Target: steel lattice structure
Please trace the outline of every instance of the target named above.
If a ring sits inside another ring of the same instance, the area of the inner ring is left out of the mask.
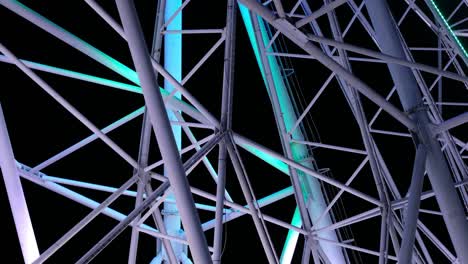
[[[153,40],[145,39],[135,3],[129,0],[115,0],[119,18],[113,16],[95,0],[83,0],[85,4],[127,43],[133,64],[125,65],[20,1],[0,0],[5,12],[12,12],[117,74],[120,79],[115,80],[24,59],[10,46],[0,43],[1,62],[14,65],[92,132],[88,137],[79,139],[74,144],[36,165],[15,158],[7,129],[9,121],[0,109],[0,164],[25,263],[43,263],[97,217],[103,215],[119,222],[109,232],[77,259],[77,263],[88,263],[126,229],[132,229],[128,246],[128,263],[135,263],[139,252],[146,250],[140,236],[151,236],[158,242],[152,263],[217,263],[229,261],[223,257],[226,234],[223,224],[250,216],[257,234],[245,233],[246,239],[259,239],[264,252],[258,256],[260,263],[290,263],[294,260],[303,263],[468,263],[468,172],[466,164],[468,105],[466,98],[468,56],[463,39],[468,36],[468,0],[451,0],[441,6],[438,0],[303,0],[287,1],[225,0],[222,10],[209,10],[223,15],[223,26],[210,28],[184,28],[182,20],[195,0],[158,0],[155,12],[154,35]],[[262,79],[268,95],[269,114],[274,117],[279,151],[241,134],[233,121],[233,110],[238,78],[250,78],[235,75],[240,50],[235,47],[240,28],[244,27],[258,67],[254,75]],[[104,127],[98,127],[43,78],[43,73],[61,76],[77,81],[142,95],[145,105]],[[85,217],[44,250],[38,248],[20,177],[91,209]],[[46,168],[100,139],[122,159],[133,171],[120,186],[97,183],[88,178],[70,179],[65,175],[49,175]],[[265,196],[258,194],[252,180],[263,175],[252,174],[245,164],[249,158],[267,164],[286,176],[288,184]],[[220,76],[222,83],[205,83],[219,93],[217,113],[206,107],[190,82],[208,62],[218,65],[209,74]],[[111,138],[112,131],[136,119],[141,119],[138,156],[132,155]],[[203,46],[205,53],[193,64],[189,64],[181,51],[187,36],[217,40]],[[339,167],[341,163],[351,164],[345,176],[320,167],[320,150],[332,151],[332,163]],[[322,135],[327,122],[334,123],[343,136],[344,144],[322,141],[316,130]],[[203,170],[196,176],[209,179],[217,186],[209,190],[193,186],[190,175],[194,170]],[[348,115],[334,115],[320,101],[328,93],[341,100],[327,99],[326,105],[347,109]],[[130,199],[134,205],[127,213],[112,208],[116,199]],[[385,141],[405,141],[406,149],[385,153]],[[107,193],[107,198],[98,202],[75,189]],[[288,198],[288,210],[265,211]],[[228,183],[235,180],[243,200],[232,194]],[[378,221],[377,226],[369,224],[369,230],[353,231],[353,226],[360,224],[366,226],[368,221]],[[305,71],[312,75],[305,86],[295,83]],[[408,169],[396,170],[395,160],[412,164]],[[432,219],[444,226],[442,233],[431,229]],[[160,158],[151,162],[150,151],[160,152]],[[270,233],[273,226],[282,230],[281,236]],[[210,216],[208,221],[199,220],[202,213]],[[345,128],[337,126],[347,122],[353,123]],[[367,184],[353,186],[359,179]],[[349,161],[341,161],[343,152]],[[9,127],[10,137],[15,127]],[[183,73],[183,65],[190,69]],[[411,25],[405,24],[411,16]],[[156,141],[151,144],[153,133]]]

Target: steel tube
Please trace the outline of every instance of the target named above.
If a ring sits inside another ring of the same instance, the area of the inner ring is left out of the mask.
[[[380,207],[382,202],[372,197],[346,185],[336,180],[316,172],[311,169],[304,166],[292,160],[286,158],[270,149],[267,148],[240,135],[234,133],[233,136],[235,143],[244,148],[249,149],[246,147],[253,147],[256,149],[269,155],[275,159],[281,161],[290,166],[296,169],[300,170],[309,175],[316,178],[328,183],[340,189],[342,189],[352,194]]]
[[[401,102],[405,110],[411,113],[411,118],[420,124],[417,128],[417,136],[416,140],[422,141],[426,146],[427,150],[427,162],[426,167],[431,184],[442,212],[453,245],[456,250],[460,263],[468,263],[468,224],[466,220],[465,211],[453,185],[452,174],[448,166],[444,156],[437,141],[433,136],[429,128],[430,122],[425,109],[419,109],[418,107],[423,104],[422,96],[415,78],[410,69],[396,65],[389,64],[389,69],[395,84]],[[399,58],[406,58],[405,51],[399,37],[400,33],[392,17],[385,0],[367,0],[366,4],[373,26],[374,26],[377,39],[383,52]]]
[[[0,106],[0,167],[2,172],[6,190],[15,225],[23,257],[25,263],[29,264],[39,257],[39,252],[26,201],[20,179],[17,170],[14,156],[8,132],[5,119],[1,105]]]
[[[48,179],[47,175],[40,173],[32,173],[30,168],[22,164],[18,164],[21,166],[18,170],[21,176],[26,179],[47,189],[71,200],[91,209],[97,208],[101,204],[87,197],[69,189],[61,185],[54,182],[41,179],[43,178]],[[102,214],[107,216],[118,221],[122,220],[127,216],[111,208],[107,207],[102,212]],[[141,224],[141,228],[149,230],[156,231],[155,229],[145,224]]]
[[[34,261],[34,264],[39,264],[45,261],[51,256],[82,229],[97,216],[114,201],[125,191],[132,185],[134,184],[137,179],[137,176],[133,176],[122,185],[119,189],[114,192],[99,205],[95,208],[79,222],[74,226],[58,240],[52,245],[44,252],[40,256],[38,259]]]
[[[232,0],[227,1],[226,34],[224,57],[223,82],[222,94],[221,119],[220,127],[221,131],[231,130],[232,108],[232,99],[234,84],[234,67],[236,32],[236,1]],[[216,201],[215,224],[213,246],[214,244],[214,251],[212,256],[213,263],[221,263],[222,251],[223,244],[224,204],[225,197],[227,148],[225,139],[219,145],[218,168],[218,173],[216,193]]]
[[[151,63],[149,53],[146,46],[141,28],[133,2],[128,0],[117,0],[116,2],[124,29],[127,37],[130,50],[141,84],[146,105],[163,160],[168,171],[168,178],[171,184],[182,221],[194,260],[198,263],[211,263],[211,258],[208,249],[206,239],[201,228],[201,224],[194,203],[189,187],[169,121],[161,95],[154,87],[158,87]]]
[[[161,50],[162,43],[164,45],[162,51],[164,67],[177,81],[181,81],[182,77],[182,34],[172,34],[162,35],[163,30],[182,30],[182,12],[179,12],[174,18],[171,23],[167,24],[165,28],[160,27],[181,5],[182,0],[171,0],[167,1],[159,2],[158,26],[154,30],[153,48],[152,53],[156,50]],[[173,203],[169,203],[165,201],[163,205],[162,216],[157,207],[155,211],[159,218],[164,218],[159,220],[163,228],[171,235],[176,235],[182,232],[181,219],[179,213],[178,206]],[[162,241],[164,248],[160,248],[158,243],[158,254],[162,255],[163,260],[167,260],[171,263],[178,262],[177,258],[182,254],[187,251],[186,245],[173,242],[169,243],[172,252],[168,251],[167,241]],[[182,146],[182,131],[181,126],[171,125],[172,132],[180,157]],[[174,97],[180,99],[181,95],[167,79],[163,79],[164,87],[166,91],[170,92],[170,97]],[[167,116],[171,122],[178,121],[174,110],[166,109]],[[164,174],[167,178],[170,172],[168,166],[164,163]],[[167,193],[167,198],[171,199],[175,198],[173,193],[170,189]],[[160,63],[160,57],[152,56],[151,59]],[[175,260],[170,256],[175,254],[177,257]],[[150,190],[151,188],[148,184],[147,189]],[[157,79],[158,72],[155,73]]]
[[[136,167],[138,166],[137,162],[104,133],[98,128],[88,119],[65,99],[59,94],[49,85],[41,78],[24,64],[9,50],[2,44],[0,42],[0,52],[1,52],[13,61],[15,65],[29,77],[47,93],[55,100],[61,105],[84,125],[95,134],[114,151],[132,166]]]
[[[14,0],[1,0],[0,4],[4,6],[47,32],[90,57],[129,80],[138,85],[139,83],[136,72],[89,44],[41,15],[31,9],[18,1]]]
[[[134,219],[138,217],[144,210],[151,206],[156,200],[169,186],[169,182],[165,182],[161,185],[143,202],[136,208],[116,226],[105,236],[97,243],[84,255],[75,263],[81,264],[88,263],[98,254],[124,230],[127,226],[131,224]]]
[[[438,125],[434,128],[433,132],[437,134],[448,130],[468,122],[468,113],[464,113],[447,120],[446,120]]]
[[[398,263],[410,263],[412,259],[413,252],[414,246],[414,242],[420,205],[422,188],[424,178],[424,174],[426,159],[426,151],[424,146],[419,145],[417,149],[416,154],[413,170],[413,174],[409,191],[409,200],[406,209],[405,220],[404,233],[402,237],[402,244],[398,256]]]
[[[308,40],[308,37],[285,19],[279,19],[269,10],[257,2],[252,0],[238,0],[251,10],[259,15],[281,32],[288,38],[305,51],[314,57],[326,67],[333,71],[338,75],[342,77],[365,96],[378,105],[401,123],[410,129],[414,129],[415,125],[413,121],[407,117],[404,113],[387,101],[362,81],[332,59],[323,53]]]
[[[255,199],[252,195],[251,190],[247,181],[246,175],[240,160],[233,141],[230,134],[226,139],[227,147],[228,152],[235,170],[238,180],[252,216],[253,221],[256,228],[269,263],[278,263],[278,258],[275,252],[273,247],[270,242],[267,232],[266,228],[263,222],[260,218],[260,211],[254,203]]]

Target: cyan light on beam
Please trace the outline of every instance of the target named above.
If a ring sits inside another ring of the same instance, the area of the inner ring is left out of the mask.
[[[294,113],[294,111],[291,106],[290,99],[282,77],[282,73],[275,56],[267,56],[267,57],[272,75],[273,81],[275,85],[278,98],[283,114],[283,121],[288,131],[295,122],[292,122]],[[254,17],[250,16],[249,10],[241,4],[239,4],[239,8],[255,55],[260,70],[266,87],[268,87],[267,80],[264,71],[264,66],[262,63],[259,51],[259,45],[256,39],[252,21],[251,19],[258,19],[259,26],[262,37],[264,41],[263,45],[266,47],[268,45],[269,37],[264,23],[262,19],[255,16]],[[271,47],[270,49],[265,52],[270,52]]]
[[[182,79],[182,34],[164,34],[164,67],[179,83]],[[175,14],[182,4],[182,0],[171,0],[166,2],[164,13],[165,22]],[[182,30],[182,12],[181,10],[167,26],[166,30],[172,30],[177,31]],[[179,150],[181,149],[182,139],[182,130],[180,126],[172,126],[172,130]],[[171,92],[176,88],[166,79],[164,81],[164,87],[166,91]],[[177,119],[172,111],[168,111],[168,116],[171,121],[177,121]],[[180,92],[176,92],[173,96],[179,99],[181,98]]]
[[[468,53],[465,49],[463,45],[456,34],[453,31],[451,27],[439,8],[436,4],[434,0],[430,0],[430,2],[433,6],[445,25],[445,26],[452,36],[462,52],[466,59],[467,57],[468,59]]]
[[[182,79],[182,34],[164,34],[164,67],[179,83]],[[177,234],[182,232],[181,218],[178,213],[177,204],[169,202],[164,202],[164,211],[171,212],[177,212],[172,214],[168,214],[164,216],[164,223],[169,234]],[[166,2],[164,12],[164,22],[167,23],[168,21],[182,5],[182,0],[170,0]],[[177,31],[182,30],[182,10],[170,22],[166,27],[166,30],[172,30]],[[172,125],[171,127],[178,150],[180,151],[182,146],[182,127],[180,126]],[[179,243],[171,242],[175,254],[178,258],[183,255],[186,250],[187,246]],[[175,88],[168,79],[164,79],[164,89],[169,93],[175,90]],[[169,120],[174,121],[178,121],[178,120],[173,111],[167,111]],[[173,96],[177,99],[181,98],[180,92],[176,92]],[[172,191],[168,196],[169,199],[176,199]],[[163,249],[160,253],[166,254]],[[169,173],[165,169],[165,174]]]
[[[260,69],[263,80],[264,80],[265,86],[267,86],[267,84],[264,72],[262,63],[260,57],[258,45],[256,41],[255,40],[255,35],[249,11],[245,6],[239,3],[239,9],[244,22],[245,27],[247,31],[247,33],[253,47],[254,54]]]
[[[295,231],[291,231],[293,232],[288,232],[285,244],[284,245],[281,257],[280,258],[280,263],[283,264],[290,264],[292,260],[298,239],[299,235],[299,233]],[[302,228],[302,222],[301,220],[299,208],[296,206],[291,224],[296,227]]]
[[[56,67],[48,65],[30,61],[25,60],[21,60],[26,66],[32,69],[38,70],[67,77],[85,81],[102,85],[123,90],[141,94],[142,92],[140,87],[133,85],[115,81],[95,76],[74,71]],[[0,62],[11,63],[9,59],[5,55],[0,55]]]
[[[259,45],[258,41],[264,41],[262,43],[266,53],[274,52],[274,47],[268,47],[270,40],[268,29],[264,21],[256,15],[251,16],[249,11],[244,5],[239,5],[240,11],[263,78],[268,92],[272,89],[275,89],[278,99],[282,115],[282,120],[276,120],[283,123],[287,131],[290,131],[292,127],[297,121],[297,117],[285,81],[281,63],[276,57],[267,54],[266,59],[269,66],[274,87],[269,87],[266,78],[260,54]],[[308,201],[309,196],[313,194],[320,198],[313,204],[317,204],[323,199],[319,182],[314,179],[310,179],[300,171],[299,174],[304,199]],[[306,146],[299,144],[290,144],[292,157],[296,161],[305,162],[310,168],[314,165],[309,161],[302,160],[310,155]],[[274,159],[255,149],[249,148],[248,151],[254,154],[281,171],[289,175],[289,171],[287,165]],[[330,259],[337,263],[344,263],[344,257],[340,248],[333,245],[322,243],[322,247],[327,249]],[[297,243],[297,239],[293,238],[298,235],[295,231],[290,230],[288,234],[289,239],[286,240],[284,248],[288,251],[283,254],[292,254]],[[309,212],[312,216],[321,214],[325,207],[319,206],[315,208],[309,208]],[[258,23],[258,29],[262,39],[258,40],[255,35],[255,30],[252,23],[253,19],[257,19]],[[304,139],[301,129],[296,129],[292,134],[292,138],[297,139]],[[334,230],[326,233],[333,240],[337,240]]]
[[[130,68],[116,60],[70,32],[23,4],[17,1],[7,0],[3,1],[0,1],[0,4],[4,6],[42,29],[48,32],[74,48],[80,51],[100,63],[136,84],[139,85],[139,80],[136,72]]]
[[[240,144],[240,146],[254,155],[261,159],[275,168],[288,175],[289,175],[289,172],[288,165],[281,161],[258,149],[246,144]]]

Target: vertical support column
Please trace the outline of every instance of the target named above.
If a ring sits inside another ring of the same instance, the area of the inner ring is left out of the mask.
[[[236,33],[236,1],[232,0],[228,0],[227,7],[227,14],[225,31],[226,37],[225,41],[224,62],[222,101],[221,117],[220,128],[221,132],[227,131],[231,130],[232,110],[232,102],[234,82],[235,49]],[[224,211],[225,189],[226,165],[227,153],[226,140],[225,137],[219,145],[218,174],[216,196],[216,208],[215,217],[216,225],[214,231],[214,251],[212,255],[213,263],[221,263],[221,253],[223,245],[223,223]]]
[[[143,194],[151,195],[152,190],[147,172],[144,172],[148,162],[149,149],[151,138],[151,134],[152,128],[147,109],[145,109],[141,133],[138,159],[139,169],[133,173],[139,173],[140,180],[138,183],[135,207],[137,208],[143,201]],[[151,52],[151,56],[155,61],[159,62],[160,58],[160,53],[162,41],[161,28],[164,21],[164,13],[166,2],[166,0],[160,0],[157,5],[153,42]],[[153,263],[160,264],[165,256],[172,263],[177,263],[177,258],[170,240],[162,239],[157,241],[157,256],[150,262]],[[138,246],[139,231],[137,227],[133,225],[132,230],[128,263],[133,264],[136,262],[136,258]],[[167,234],[163,219],[159,209],[155,209],[152,214],[154,220],[160,232],[164,234]],[[163,250],[158,250],[159,243],[161,243],[166,253],[164,257]],[[159,73],[155,72],[156,79]],[[139,215],[135,220],[138,221],[140,217]]]
[[[39,252],[36,241],[27,206],[22,187],[19,175],[18,174],[13,152],[10,141],[2,109],[0,104],[0,165],[10,206],[12,211],[13,217],[23,256],[25,263],[29,264],[39,257]]]
[[[164,67],[179,83],[182,79],[182,34],[178,33],[179,34],[164,34]],[[169,235],[178,236],[182,233],[181,220],[176,203],[172,202],[164,202],[163,207],[164,224]],[[164,22],[165,24],[182,5],[182,0],[168,0],[165,5],[164,12]],[[180,11],[170,22],[164,30],[182,30],[182,11]],[[181,126],[175,125],[171,127],[178,150],[181,151],[182,141],[182,131]],[[187,251],[187,246],[183,244],[171,241],[172,246],[175,252],[176,256],[180,256]],[[164,79],[164,87],[166,91],[173,92],[175,88],[168,79]],[[167,109],[167,114],[170,121],[178,121],[172,110]],[[170,192],[166,199],[177,201],[173,192]],[[164,165],[164,175],[167,177],[169,173],[168,167]],[[176,92],[173,97],[181,98],[180,92]],[[162,253],[164,257],[166,254],[165,249]]]
[[[133,1],[127,0],[117,0],[116,2],[123,26],[127,37],[130,50],[140,81],[146,105],[163,160],[166,166],[168,173],[168,178],[175,196],[181,218],[185,228],[185,232],[187,237],[193,258],[196,263],[211,263],[211,259],[208,249],[206,239],[201,228],[200,222],[189,187],[174,137],[161,95],[158,90],[157,81],[155,77],[148,52]]]
[[[402,245],[401,246],[398,257],[398,263],[410,263],[412,259],[418,216],[419,212],[420,200],[424,177],[424,171],[426,160],[426,151],[424,146],[420,144],[417,148],[410,188],[409,189],[409,199],[405,215],[405,222]]]
[[[460,262],[460,263],[468,263],[468,224],[465,218],[465,211],[453,185],[452,175],[444,156],[436,139],[433,137],[429,128],[430,123],[426,111],[417,111],[423,104],[422,98],[415,78],[410,69],[390,63],[388,66],[404,109],[411,114],[412,119],[419,124],[416,128],[418,136],[417,141],[423,140],[427,148],[427,170],[430,181],[440,208],[450,236]],[[366,0],[366,5],[373,25],[375,29],[377,39],[381,48],[382,52],[399,58],[405,58],[404,50],[400,40],[400,35],[397,27],[389,11],[386,0]]]

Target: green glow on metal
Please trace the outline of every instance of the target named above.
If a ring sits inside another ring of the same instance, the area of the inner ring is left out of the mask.
[[[35,62],[24,60],[20,60],[27,66],[32,69],[50,73],[71,78],[93,83],[99,84],[104,86],[123,90],[132,92],[140,94],[142,93],[141,88],[138,86],[128,84],[99,77],[91,75],[69,70],[57,67]],[[173,96],[170,100],[178,101],[179,104],[184,104],[185,106],[190,108],[194,111],[199,112],[196,108],[180,99]],[[160,88],[160,92],[165,99],[170,93],[161,87]],[[0,62],[11,63],[4,55],[0,55]]]
[[[62,28],[53,22],[42,16],[33,10],[28,7],[24,6],[23,4],[19,3],[21,5],[25,8],[39,16],[43,19],[48,23],[66,32],[75,37],[75,41],[80,42],[86,47],[87,52],[85,52],[86,55],[91,56],[90,53],[97,56],[102,59],[98,61],[102,63],[102,64],[136,84],[140,84],[137,73],[133,70],[110,56],[98,49],[91,45],[85,41]]]
[[[251,153],[264,161],[287,175],[289,175],[289,171],[288,166],[287,164],[281,161],[262,151],[256,148],[249,145],[241,144],[241,148],[242,147]]]
[[[458,37],[454,32],[446,19],[439,8],[436,4],[434,0],[429,0],[431,4],[432,4],[440,18],[441,18],[447,29],[450,33],[459,47],[465,57],[468,58],[468,53],[465,49]]]
[[[287,236],[280,259],[280,263],[283,264],[287,264],[291,263],[294,254],[295,246],[296,245],[298,240],[299,234],[298,232],[288,232]],[[298,227],[302,227],[302,223],[300,215],[299,208],[297,207],[296,206],[291,223],[293,226]]]
[[[255,40],[255,35],[249,11],[245,6],[239,3],[239,9],[244,22],[245,27],[247,31],[247,33],[254,51],[255,57],[259,66],[260,71],[265,84],[265,86],[267,86],[267,82],[265,76],[264,70],[262,62],[260,58],[259,50],[257,42]]]
[[[15,8],[21,9],[22,13],[15,11],[14,12],[23,17],[34,24],[57,38],[62,38],[59,36],[65,36],[69,39],[63,41],[78,50],[117,73],[138,85],[139,85],[139,81],[137,73],[133,70],[85,41],[33,10],[24,4],[17,1],[3,1],[2,4],[8,8],[17,7]],[[47,24],[56,30],[55,33],[51,33],[44,25]]]
[[[274,56],[267,56],[274,83],[275,85],[281,110],[283,114],[283,121],[288,132],[291,128],[295,122],[296,118],[293,108],[292,110],[291,100],[287,92],[277,60]],[[257,43],[251,19],[257,19],[264,43],[265,48],[268,44],[269,37],[263,21],[263,20],[257,17],[253,18],[251,17],[248,9],[240,3],[239,8],[258,64],[264,81],[265,87],[268,87],[263,65],[260,57],[258,43]],[[299,233],[295,231],[291,230],[288,233],[282,252],[280,263],[290,263],[297,244]],[[275,159],[258,150],[251,147],[245,146],[247,150],[289,176],[289,169],[287,165],[282,162]],[[307,152],[305,148],[297,144],[292,144],[291,149],[294,160],[299,160],[306,156]],[[311,191],[309,185],[301,183],[301,188],[303,191],[304,198],[307,200]],[[298,209],[296,208],[292,224],[301,224],[300,215]],[[303,137],[299,129],[296,129],[292,136],[295,138],[303,138]],[[273,48],[271,48],[265,52],[271,52]]]
[[[274,84],[277,88],[276,90],[283,115],[284,120],[283,121],[286,127],[286,130],[289,131],[293,124],[292,120],[296,119],[294,111],[291,105],[291,100],[287,92],[278,63],[274,56],[267,56]],[[268,45],[269,37],[263,20],[257,17],[253,18],[251,17],[248,9],[240,3],[239,8],[255,55],[260,70],[266,87],[268,86],[264,70],[259,51],[258,43],[257,43],[251,19],[258,19],[261,34],[264,42],[264,46]],[[295,138],[300,137],[298,134],[299,130],[296,130],[294,134]],[[271,47],[265,52],[273,52]]]
[[[282,120],[277,120],[277,122],[283,122],[287,131],[290,131],[297,120],[296,114],[292,104],[292,98],[290,98],[280,63],[275,56],[267,55],[268,65],[270,68],[275,90],[278,97]],[[261,59],[258,41],[263,41],[264,47],[267,47],[270,41],[268,29],[263,19],[257,16],[251,16],[249,10],[244,6],[239,4],[240,11],[260,70],[266,87],[268,92],[270,91],[267,81]],[[312,219],[316,219],[323,211],[326,207],[324,199],[321,192],[320,184],[317,179],[309,177],[303,171],[296,170],[298,174],[303,196],[309,207],[307,209]],[[292,155],[292,159],[309,168],[315,169],[313,162],[309,159],[310,155],[307,147],[301,144],[297,144],[291,143],[290,146]],[[285,242],[282,255],[285,256],[280,263],[290,263],[290,260],[297,244],[297,237],[300,235],[295,231],[289,230],[287,238]],[[269,156],[255,149],[251,148],[247,150],[254,154],[268,163],[279,169],[289,176],[289,167],[285,164],[276,160]],[[336,263],[344,263],[344,258],[340,248],[319,242]],[[257,19],[262,40],[257,40],[252,23],[252,19]],[[301,129],[297,129],[291,134],[292,138],[299,140],[306,140],[303,135]],[[321,233],[334,241],[337,239],[336,235],[333,231]],[[332,221],[327,214],[327,218],[320,222],[317,226],[325,226]],[[270,47],[265,50],[266,54],[274,51],[274,47]],[[299,224],[297,218],[300,216],[299,211],[293,224]]]
[[[66,69],[56,67],[40,63],[25,60],[21,60],[25,65],[33,69],[34,69],[50,73],[72,78],[94,83],[123,90],[135,93],[142,94],[141,87],[137,86],[115,81],[108,79],[95,76],[74,71]],[[10,63],[10,61],[4,55],[0,55],[0,61]]]

